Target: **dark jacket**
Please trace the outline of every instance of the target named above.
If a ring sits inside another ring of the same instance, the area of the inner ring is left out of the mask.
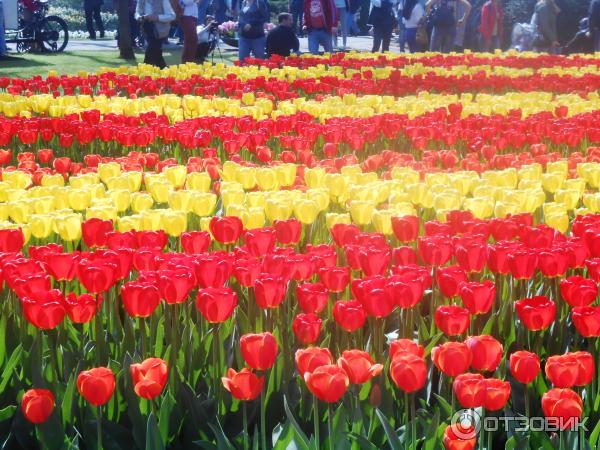
[[[538,3],[535,8],[536,17],[537,31],[543,38],[546,42],[547,45],[558,41],[557,26],[557,12],[555,6],[547,0]]]
[[[254,0],[252,4],[249,7],[247,11],[244,11],[245,6],[243,2],[240,6],[239,15],[239,32],[241,37],[249,39],[255,39],[263,37],[265,35],[264,28],[265,23],[269,21],[269,8],[266,0]],[[251,29],[247,31],[243,29],[247,26],[245,25],[250,25]]]
[[[590,4],[589,10],[589,14],[588,19],[589,29],[595,31],[600,31],[600,0],[592,0]]]
[[[279,25],[268,33],[266,43],[267,56],[278,55],[286,57],[290,55],[291,51],[298,52],[299,50],[299,42],[291,27]]]

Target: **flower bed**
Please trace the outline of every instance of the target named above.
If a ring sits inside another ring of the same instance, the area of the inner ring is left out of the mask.
[[[5,342],[0,349],[0,428],[13,448],[101,446],[105,448],[352,449],[597,448],[600,389],[598,384],[600,247],[600,117],[597,58],[520,55],[346,55],[267,60],[256,66],[188,65],[161,71],[145,66],[88,74],[0,80],[0,268],[4,285],[0,330]],[[472,417],[506,423],[532,418],[546,425],[525,430],[502,426],[493,432]],[[571,430],[583,418],[588,429]]]

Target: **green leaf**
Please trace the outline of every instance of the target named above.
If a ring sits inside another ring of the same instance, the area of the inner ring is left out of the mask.
[[[295,433],[294,440],[298,446],[300,450],[310,450],[310,441],[297,422],[294,417],[289,408],[288,402],[286,396],[284,396],[284,407],[286,415],[289,421],[294,429]],[[318,401],[315,398],[314,401]]]
[[[439,409],[436,408],[435,412],[427,428],[425,435],[425,441],[424,450],[434,450],[438,441],[437,436],[437,432],[440,422],[440,414]]]
[[[170,422],[171,414],[176,403],[173,397],[170,393],[167,393],[164,398],[160,406],[158,423],[161,436],[164,443],[168,443],[169,431],[169,426]]]
[[[0,385],[0,392],[4,392],[5,389],[12,376],[12,374],[15,368],[20,361],[22,352],[22,346],[20,343],[14,350],[3,371],[1,380]]]
[[[398,436],[396,432],[385,415],[378,409],[375,410],[377,416],[383,427],[388,440],[389,445],[392,450],[399,450],[403,449],[403,447]]]
[[[10,405],[0,410],[0,422],[7,420],[13,417],[14,414],[17,408],[18,407],[14,405]]]
[[[72,415],[72,411],[75,383],[75,375],[76,374],[72,373],[68,380],[66,389],[62,399],[61,410],[62,422],[64,428],[67,424],[72,422],[73,418]]]
[[[228,439],[223,431],[218,419],[216,425],[209,423],[209,427],[213,430],[217,444],[217,450],[236,450],[234,445]]]
[[[155,416],[153,412],[151,412],[148,418],[146,436],[146,450],[164,450],[165,448]]]
[[[433,394],[438,401],[440,405],[444,411],[446,417],[451,417],[453,414],[453,409],[451,405],[442,397],[435,393]]]
[[[1,319],[0,320],[0,368],[3,364],[6,356],[6,330],[7,322],[6,315],[3,315]]]
[[[595,426],[591,433],[589,441],[591,448],[597,448],[597,445],[599,441],[600,435],[600,421],[598,421]]]
[[[431,352],[433,348],[439,341],[442,337],[444,333],[440,332],[431,338],[431,340],[425,348],[424,357],[427,357]]]
[[[349,433],[349,438],[355,441],[359,444],[361,450],[378,450],[378,447],[373,444],[365,437],[361,435],[359,435],[355,433]]]

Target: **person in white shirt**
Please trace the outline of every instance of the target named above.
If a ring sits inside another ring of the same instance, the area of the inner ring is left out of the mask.
[[[417,29],[419,24],[425,15],[425,11],[424,7],[419,0],[402,0],[403,5],[401,18],[405,28],[405,36],[410,52],[413,53],[422,50],[418,48],[416,40]]]
[[[178,0],[182,11],[180,20],[180,24],[183,34],[183,47],[181,57],[182,64],[195,61],[198,43],[196,28],[198,19],[198,0]]]
[[[167,66],[163,57],[162,50],[162,43],[163,39],[167,38],[169,33],[171,22],[175,20],[176,16],[169,0],[138,0],[135,17],[141,24],[148,43],[145,54],[144,63],[156,66],[162,69]]]

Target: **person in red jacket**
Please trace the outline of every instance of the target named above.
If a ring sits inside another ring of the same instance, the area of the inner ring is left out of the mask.
[[[311,54],[318,54],[320,45],[322,45],[325,52],[333,52],[332,38],[334,33],[337,33],[337,16],[333,0],[304,0],[304,28],[308,33],[308,47]]]
[[[488,0],[483,6],[481,16],[481,21],[479,30],[482,36],[482,51],[492,51],[500,48],[502,37],[502,29],[504,12],[500,0]]]

